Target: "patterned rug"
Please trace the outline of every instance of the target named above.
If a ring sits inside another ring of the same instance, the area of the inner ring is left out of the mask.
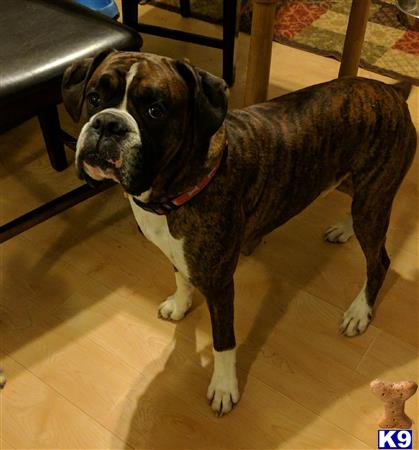
[[[341,56],[350,8],[352,0],[278,0],[274,30],[274,41],[287,45],[299,48],[340,60]],[[399,20],[399,12],[394,4],[394,0],[372,0],[370,15],[361,57],[361,67],[398,79],[406,79],[419,86],[419,32],[406,29]],[[222,23],[222,0],[191,0],[192,17],[215,23]],[[251,0],[241,0],[241,7],[240,30],[249,34],[251,21]],[[152,0],[153,5],[163,8],[178,11],[179,0]]]

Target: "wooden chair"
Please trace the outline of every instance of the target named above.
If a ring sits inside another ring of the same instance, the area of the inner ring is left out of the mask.
[[[221,49],[223,54],[222,73],[223,78],[230,86],[233,85],[235,76],[234,69],[234,61],[235,39],[238,34],[237,11],[239,4],[238,0],[223,0],[223,37],[220,39],[182,31],[178,30],[169,29],[159,26],[141,23],[138,19],[139,10],[138,5],[140,0],[122,0],[123,23],[135,29],[144,34],[149,34],[192,43],[205,46]],[[183,17],[189,17],[191,13],[189,0],[180,0],[180,10]]]
[[[253,12],[250,48],[248,62],[245,95],[245,104],[252,104],[266,101],[269,78],[273,33],[273,29],[277,0],[253,0]],[[352,3],[339,73],[339,77],[346,76],[354,76],[357,74],[360,58],[369,12],[371,0],[353,0]]]

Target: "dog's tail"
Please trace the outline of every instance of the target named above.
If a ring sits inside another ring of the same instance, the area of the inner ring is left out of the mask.
[[[407,100],[410,94],[412,88],[412,84],[408,82],[404,81],[402,81],[395,84],[391,85],[402,97],[405,100]]]

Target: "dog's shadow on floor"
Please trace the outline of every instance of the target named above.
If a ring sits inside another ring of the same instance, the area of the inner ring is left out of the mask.
[[[155,376],[142,393],[138,394],[139,387],[135,386],[132,392],[128,394],[128,404],[131,404],[131,416],[129,429],[125,439],[126,448],[169,449],[238,448],[236,449],[250,448],[248,434],[250,425],[256,431],[262,424],[258,424],[238,407],[229,415],[220,418],[211,410],[206,398],[206,391],[212,372],[212,350],[210,344],[201,349],[197,350],[196,330],[201,314],[207,314],[203,298],[199,297],[201,301],[183,320],[174,325],[173,348],[166,360],[163,369]],[[243,343],[238,345],[238,369],[239,387],[242,395],[246,396],[246,387],[250,370],[266,340],[286,309],[288,299],[282,302],[275,315],[269,314],[267,323],[266,318],[267,308],[270,312],[273,300],[270,292],[263,300],[261,307],[248,336]],[[228,431],[230,424],[237,421],[238,414],[246,424],[246,431],[239,440],[236,432],[231,436]],[[120,429],[117,433],[121,438],[121,430],[126,427],[127,419],[124,413],[120,419]],[[268,439],[260,444],[259,448],[272,448],[273,442]],[[143,372],[147,378],[149,368],[145,368]],[[136,404],[132,405],[132,397],[137,399]],[[273,286],[272,291],[278,292],[277,286]],[[143,376],[138,383],[142,385]],[[270,423],[267,417],[265,424]]]
[[[293,442],[297,434],[306,428],[336,401],[353,391],[366,385],[371,380],[382,375],[381,370],[372,367],[366,377],[356,373],[353,377],[345,377],[353,368],[338,368],[346,380],[332,380],[335,376],[332,368],[330,373],[312,373],[317,369],[303,366],[317,359],[316,353],[309,355],[312,349],[303,338],[305,330],[301,329],[302,340],[297,337],[299,332],[290,335],[279,325],[294,306],[293,302],[303,288],[291,286],[280,278],[269,263],[270,256],[261,248],[247,261],[263,267],[267,275],[267,290],[255,307],[250,306],[245,314],[241,308],[248,308],[237,300],[241,318],[249,313],[250,326],[244,328],[236,322],[236,327],[245,338],[239,341],[237,359],[239,386],[242,399],[232,413],[220,419],[215,416],[206,401],[206,389],[212,373],[212,355],[210,346],[197,350],[196,330],[201,314],[206,314],[206,305],[197,307],[182,321],[174,325],[173,349],[165,361],[164,368],[154,377],[147,377],[147,368],[143,371],[146,379],[153,379],[144,389],[137,385],[129,395],[130,425],[125,438],[126,448],[171,449],[181,448],[196,449],[208,448],[227,449],[274,448],[281,446],[292,448],[306,448]],[[337,343],[337,352],[344,349],[348,338],[338,336],[339,321],[335,314],[330,327],[322,335],[330,348]],[[379,299],[384,298],[401,276],[390,269]],[[297,424],[286,425],[287,407],[301,409]],[[311,412],[304,401],[304,390],[318,399],[316,411]],[[306,383],[301,389],[301,397],[292,398],[296,391],[289,386],[300,384],[303,368],[308,372],[303,377]],[[118,436],[124,435],[128,421],[127,414],[120,417]],[[343,248],[319,242],[319,245],[330,245],[330,260]],[[292,347],[288,352],[288,357],[294,352],[300,352],[301,356],[287,360],[286,347],[289,343]],[[322,353],[319,358],[328,359],[334,364],[333,356]],[[327,435],[319,440],[320,445],[327,443]],[[282,343],[279,349],[274,347],[275,340]],[[271,407],[277,401],[278,409],[274,412]],[[330,309],[335,311],[339,308],[330,305]],[[295,369],[295,361],[302,366]],[[248,264],[243,257],[241,264]],[[338,357],[338,367],[342,358]],[[322,259],[319,264],[327,263]],[[266,371],[271,372],[265,378]],[[354,417],[354,423],[360,418]]]

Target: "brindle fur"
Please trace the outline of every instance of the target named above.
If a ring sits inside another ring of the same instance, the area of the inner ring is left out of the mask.
[[[235,346],[233,326],[233,277],[240,249],[252,250],[262,237],[300,212],[329,187],[348,173],[350,177],[342,183],[344,192],[353,192],[352,213],[355,232],[367,260],[367,301],[373,306],[389,265],[389,259],[384,245],[393,199],[412,161],[416,147],[416,134],[403,93],[403,87],[392,87],[381,82],[357,78],[333,81],[298,91],[261,104],[230,112],[225,120],[228,146],[226,159],[216,178],[198,198],[168,216],[170,232],[176,237],[185,239],[185,252],[193,284],[206,295],[211,314],[215,350],[226,350]]]
[[[224,102],[224,84],[181,62],[151,55],[115,53],[109,56],[92,76],[86,89],[86,75],[81,96],[92,87],[100,88],[104,72],[115,76],[112,98],[102,109],[122,101],[126,81],[116,73],[126,74],[133,61],[141,63],[136,81],[129,90],[128,110],[138,122],[145,143],[142,152],[154,151],[145,169],[137,169],[132,195],[140,184],[144,190],[151,188],[150,201],[163,201],[197,182],[219,154],[220,142],[227,138],[228,144],[222,163],[215,177],[205,190],[184,206],[166,215],[170,232],[176,238],[184,238],[184,250],[191,281],[206,297],[211,316],[215,351],[223,351],[234,347],[234,288],[233,277],[240,251],[250,253],[262,237],[300,212],[329,187],[346,177],[340,189],[353,194],[352,211],[354,230],[367,260],[367,301],[372,307],[384,279],[389,263],[385,241],[393,199],[412,161],[416,147],[416,134],[406,102],[409,88],[405,83],[392,86],[376,81],[359,78],[340,79],[307,88],[264,103],[228,113],[222,125]],[[142,117],[140,109],[147,89],[152,88],[153,94],[169,98],[175,110],[162,129],[151,129]],[[220,128],[213,137],[205,135],[205,123],[216,124],[221,116]],[[73,101],[74,88],[65,106],[81,108],[82,103]],[[64,88],[64,101],[73,84],[69,81]],[[218,108],[203,101],[208,93]],[[145,172],[150,178],[147,187],[141,179]],[[77,118],[78,110],[71,114]],[[96,111],[87,111],[90,116]]]

